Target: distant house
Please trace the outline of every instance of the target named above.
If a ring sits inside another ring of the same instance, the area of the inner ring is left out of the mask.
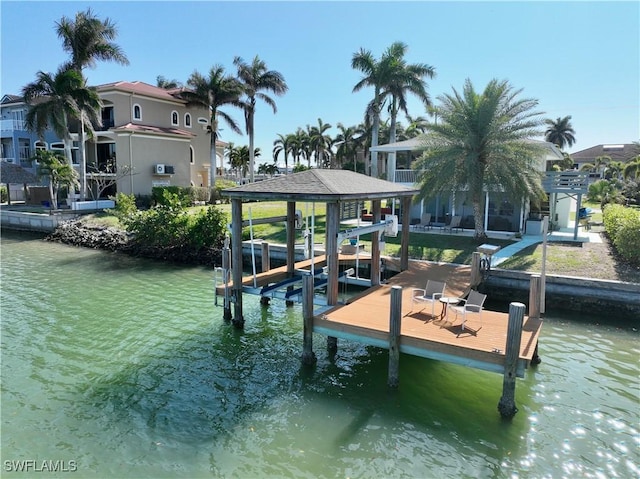
[[[485,195],[484,220],[485,231],[525,232],[527,221],[532,207],[528,202],[521,204],[512,204],[505,192],[499,191],[487,191]],[[462,216],[462,228],[474,229],[473,211],[471,201],[464,189],[446,194],[437,195],[427,201],[423,200],[412,206],[410,215],[414,222],[418,222],[423,213],[430,213],[434,224],[446,225],[452,216]],[[398,159],[382,160],[387,177],[391,181],[413,186],[418,178],[418,171],[411,169],[412,152],[419,151],[423,146],[423,138],[417,137],[411,139],[370,148],[370,151],[377,151],[381,153],[396,153]],[[550,201],[540,206],[540,214],[549,215],[558,227],[566,227],[569,220],[570,203],[563,189],[559,190],[554,186],[546,190],[550,195]],[[562,159],[563,155],[554,144],[544,141],[528,140],[541,146],[543,152],[538,161],[539,172],[546,172],[548,162]],[[396,167],[396,164],[404,166],[404,168]],[[553,176],[553,172],[546,175]]]
[[[612,161],[626,162],[639,154],[638,146],[634,144],[601,144],[570,154],[570,155],[574,162],[574,168],[579,169],[586,164],[594,164],[597,158],[605,156],[610,157]]]
[[[120,81],[96,86],[97,91],[103,103],[101,115],[102,126],[95,126],[96,134],[91,138],[87,137],[85,147],[89,188],[96,177],[113,174],[113,165],[119,167],[126,165],[133,169],[133,174],[119,180],[117,187],[103,194],[113,194],[117,191],[129,194],[148,195],[154,186],[209,186],[210,153],[209,110],[200,106],[190,105],[180,97],[180,89],[166,90],[139,81],[131,82]],[[63,150],[62,141],[51,131],[46,132],[44,141],[40,141],[34,133],[26,131],[24,120],[28,107],[20,96],[6,95],[2,99],[2,161],[14,162],[35,171],[35,166],[29,160],[38,148]],[[77,128],[72,125],[72,154],[74,166],[80,168]],[[219,173],[221,169],[225,143],[217,141],[216,148]]]

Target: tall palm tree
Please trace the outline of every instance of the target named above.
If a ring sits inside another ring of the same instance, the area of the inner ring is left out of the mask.
[[[331,154],[330,149],[332,141],[330,135],[326,134],[326,131],[332,127],[332,125],[324,122],[318,117],[318,124],[310,128],[308,126],[309,139],[311,146],[315,154],[317,166],[321,168],[325,167],[324,156],[326,154]]]
[[[342,168],[347,161],[353,164],[353,171],[356,171],[357,149],[360,137],[363,135],[363,131],[356,126],[345,127],[341,122],[336,125],[339,131],[334,143],[337,145],[336,158],[338,162],[338,166]]]
[[[193,72],[187,81],[187,85],[191,88],[181,92],[181,96],[189,103],[199,105],[209,110],[210,114],[210,159],[209,184],[212,191],[215,186],[217,165],[216,142],[219,136],[219,116],[235,132],[241,134],[241,129],[234,119],[220,108],[227,105],[242,107],[240,97],[242,90],[242,86],[233,76],[225,74],[224,67],[220,65],[214,65],[209,71],[208,76],[203,75],[197,71]],[[210,201],[214,200],[213,193]]]
[[[231,166],[241,173],[242,179],[245,179],[249,170],[250,157],[249,148],[247,145],[243,145],[243,146],[236,148],[232,157],[230,157],[231,162]],[[261,155],[260,148],[256,148],[253,153],[253,157],[258,157]]]
[[[379,128],[380,114],[382,106],[382,98],[381,94],[384,87],[388,84],[389,78],[389,57],[384,53],[380,60],[375,58],[371,51],[361,48],[358,52],[354,53],[352,59],[351,64],[352,68],[363,73],[363,77],[353,88],[353,92],[359,91],[366,87],[374,87],[374,98],[367,106],[365,114],[365,123],[370,122],[372,127],[371,132],[371,147],[378,146],[379,136]],[[371,157],[371,169],[370,174],[374,177],[378,177],[378,155],[375,151],[370,153]]]
[[[467,190],[467,198],[472,202],[476,239],[486,238],[483,221],[483,207],[486,191],[503,190],[515,202],[525,198],[540,197],[543,193],[541,185],[541,173],[535,168],[541,149],[526,139],[540,135],[541,121],[537,118],[540,113],[533,111],[539,102],[532,99],[518,99],[521,90],[514,90],[507,81],[500,81],[493,79],[482,93],[477,93],[470,80],[466,80],[462,93],[444,94],[439,97],[441,105],[438,109],[441,121],[436,125],[430,125],[425,144],[425,152],[415,165],[419,172],[420,197],[430,198],[439,193],[448,193],[452,191]]]
[[[274,144],[273,153],[274,161],[277,165],[278,158],[280,153],[283,153],[284,157],[285,169],[285,173],[288,174],[288,155],[291,151],[293,145],[290,143],[291,135],[286,135],[278,134],[278,138],[274,141],[273,146]]]
[[[408,114],[407,105],[407,95],[410,93],[414,95],[427,107],[431,105],[431,101],[427,91],[425,78],[433,79],[435,75],[435,68],[424,63],[408,64],[404,57],[408,48],[406,44],[399,42],[394,42],[385,53],[390,70],[388,79],[384,90],[381,94],[383,98],[388,96],[390,100],[389,105],[390,121],[389,142],[393,144],[396,140],[396,126],[398,111]],[[395,168],[395,153],[388,153],[388,174],[393,175]]]
[[[238,56],[234,58],[234,64],[237,68],[237,76],[242,85],[244,94],[246,98],[243,102],[243,107],[245,115],[246,131],[249,136],[249,168],[250,182],[254,182],[254,121],[256,104],[256,100],[260,99],[272,107],[274,114],[277,110],[275,101],[268,95],[264,92],[270,92],[278,96],[283,95],[288,89],[286,83],[282,74],[274,70],[268,70],[265,62],[256,55],[250,64],[245,62],[242,58]]]
[[[99,124],[100,120],[99,114],[101,103],[96,91],[87,87],[81,74],[74,70],[62,68],[54,75],[41,71],[37,73],[35,81],[23,87],[22,94],[29,107],[25,120],[27,128],[43,138],[45,131],[50,128],[60,137],[64,145],[65,156],[69,165],[73,165],[71,152],[72,140],[70,130],[70,121],[75,118],[82,123],[90,125],[90,118]]]
[[[546,119],[545,124],[549,126],[545,132],[545,137],[546,141],[550,142],[557,146],[561,151],[566,146],[571,147],[575,142],[575,131],[572,126],[570,121],[572,117],[570,116],[566,116],[562,118],[558,117],[555,121],[551,119]]]
[[[407,114],[406,118],[409,126],[405,130],[405,134],[407,138],[413,138],[422,134],[426,132],[429,122],[425,117],[421,116],[413,117]]]
[[[580,170],[585,171],[591,171],[595,173],[599,173],[601,177],[604,176],[604,173],[607,167],[612,160],[610,156],[605,155],[603,156],[596,157],[593,163],[586,163],[581,166]]]
[[[83,69],[87,67],[94,68],[97,60],[104,61],[114,61],[120,64],[128,65],[129,61],[120,46],[113,42],[117,35],[117,29],[114,23],[108,18],[100,20],[89,7],[86,11],[77,12],[74,19],[64,16],[56,25],[56,31],[63,44],[63,49],[71,55],[71,60],[64,66],[76,71],[82,75]],[[81,199],[85,200],[87,187],[87,175],[85,144],[85,121],[80,121],[78,136],[81,173],[80,177],[81,189]],[[94,112],[80,112],[81,117],[94,117]]]

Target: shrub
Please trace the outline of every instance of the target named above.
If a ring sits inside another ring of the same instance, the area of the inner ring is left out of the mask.
[[[226,198],[222,198],[221,191],[225,189],[236,187],[238,185],[234,181],[226,180],[220,180],[216,180],[213,200],[222,200],[228,203],[230,199]]]
[[[4,203],[8,201],[8,197],[7,188],[5,185],[1,185],[3,186],[0,186],[0,202]]]
[[[617,251],[625,260],[635,264],[640,264],[640,211],[620,205],[610,204],[603,210],[603,220],[606,232]]]
[[[209,189],[205,187],[190,187],[188,190],[191,201],[193,205],[196,202],[205,202],[209,201],[209,195],[210,197]]]
[[[135,196],[133,194],[129,195],[119,192],[115,198],[109,197],[115,201],[115,205],[114,212],[115,216],[123,223],[127,217],[134,215],[137,211]]]
[[[206,247],[216,247],[220,245],[224,237],[226,229],[226,215],[219,209],[214,206],[210,206],[202,210],[196,215],[192,216],[189,232],[189,242],[193,247],[198,249]]]
[[[169,202],[173,201],[173,196],[177,197],[180,206],[184,208],[192,206],[192,201],[190,192],[190,188],[188,188],[177,186],[164,186],[160,187],[152,187],[152,194],[153,204],[158,205],[169,205]],[[166,192],[171,195],[167,197]]]

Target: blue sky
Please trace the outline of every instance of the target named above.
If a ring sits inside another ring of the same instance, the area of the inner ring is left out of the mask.
[[[539,100],[539,109],[547,119],[571,115],[577,141],[570,153],[601,143],[628,143],[640,139],[640,2],[206,2],[35,2],[2,0],[0,4],[1,26],[1,93],[19,94],[23,85],[33,81],[38,70],[53,71],[68,58],[55,33],[55,22],[90,6],[100,18],[110,17],[118,26],[118,42],[130,59],[130,66],[103,63],[85,71],[91,85],[121,80],[155,83],[158,75],[184,82],[195,69],[205,74],[213,64],[220,64],[234,74],[233,58],[237,55],[249,60],[258,55],[270,68],[283,73],[290,92],[276,99],[279,112],[274,115],[266,104],[258,103],[255,122],[256,144],[264,152],[258,163],[269,161],[277,133],[286,134],[316,123],[318,118],[330,124],[356,125],[362,121],[364,109],[374,93],[368,88],[354,95],[352,88],[362,75],[350,67],[352,55],[362,47],[378,56],[394,41],[404,41],[409,47],[407,61],[431,64],[438,76],[427,84],[435,104],[439,94],[460,90],[468,77],[479,91],[493,78],[506,79],[526,97]],[[222,139],[239,145],[248,144],[248,137],[235,135],[223,126]],[[414,100],[408,106],[412,116],[425,115],[424,107]],[[229,107],[225,110],[241,122],[242,113]]]

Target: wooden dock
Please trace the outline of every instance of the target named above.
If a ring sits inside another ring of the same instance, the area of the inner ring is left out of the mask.
[[[505,369],[505,353],[507,337],[508,314],[484,309],[482,315],[482,322],[474,315],[467,322],[463,331],[460,320],[452,309],[445,317],[441,319],[442,305],[437,303],[432,317],[431,306],[418,303],[412,305],[413,288],[424,288],[428,279],[446,282],[445,296],[464,297],[470,289],[471,266],[419,261],[409,261],[409,269],[391,277],[386,284],[372,287],[353,297],[344,304],[328,307],[319,302],[314,314],[313,331],[327,336],[355,341],[382,348],[389,348],[390,309],[390,296],[393,285],[402,287],[400,352],[502,374]],[[525,370],[534,356],[542,324],[542,320],[525,316],[524,320],[517,371],[517,377],[524,377]],[[243,292],[253,294],[259,294],[271,285],[285,281],[289,278],[286,265],[256,275],[243,277]],[[314,258],[294,263],[296,272],[315,270],[327,265],[326,256],[322,255]],[[348,267],[355,263],[355,255],[339,254],[340,266]],[[384,264],[391,270],[398,268],[397,260],[384,257]],[[279,295],[268,293],[269,297],[286,299],[284,293]],[[224,285],[217,285],[217,294],[224,294]],[[370,257],[360,255],[359,262],[370,261]]]
[[[462,330],[460,317],[456,319],[454,311],[450,310],[449,315],[440,320],[442,305],[436,304],[435,316],[431,316],[431,305],[418,304],[412,309],[412,288],[424,288],[428,279],[446,281],[447,285],[445,292],[446,296],[459,296],[467,290],[471,267],[412,261],[408,270],[392,277],[387,284],[371,288],[347,304],[333,307],[314,317],[313,328],[315,332],[338,338],[348,339],[383,348],[389,348],[390,306],[391,287],[398,285],[403,288],[402,293],[400,352],[504,374],[505,366],[505,353],[507,337],[508,314],[484,309],[481,322],[474,316],[469,319]],[[533,358],[543,321],[525,316],[520,347],[517,376],[524,377],[524,370]]]

